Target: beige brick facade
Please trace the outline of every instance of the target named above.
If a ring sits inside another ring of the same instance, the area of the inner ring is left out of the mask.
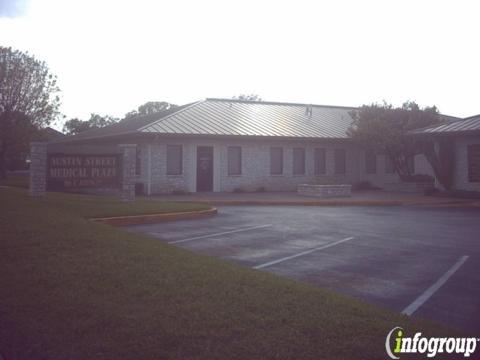
[[[137,181],[143,183],[146,192],[151,194],[170,193],[174,191],[196,192],[196,151],[198,146],[211,146],[214,150],[214,173],[213,190],[219,192],[225,191],[229,192],[238,189],[245,191],[256,191],[262,188],[268,191],[295,191],[298,184],[307,183],[337,183],[354,184],[360,181],[367,181],[378,186],[388,182],[398,181],[398,175],[385,173],[384,156],[377,156],[377,174],[365,174],[365,164],[364,151],[350,141],[316,140],[318,141],[246,139],[242,140],[236,139],[229,140],[217,139],[185,139],[172,137],[158,140],[154,142],[140,144],[139,148],[141,152],[141,172],[137,177]],[[167,175],[167,145],[181,145],[183,150],[183,171],[181,175]],[[228,175],[228,146],[241,146],[242,175]],[[283,147],[283,175],[270,175],[270,147]],[[293,175],[293,148],[305,148],[305,175]],[[326,152],[326,175],[314,175],[314,148],[324,148]],[[335,149],[346,149],[346,174],[335,174],[335,166],[334,153]]]

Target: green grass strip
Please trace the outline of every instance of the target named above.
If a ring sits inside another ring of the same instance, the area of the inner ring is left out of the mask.
[[[427,334],[439,336],[449,331],[428,322],[419,321],[305,284],[278,277],[266,272],[252,270],[214,258],[198,255],[151,238],[128,233],[118,228],[90,222],[87,218],[95,217],[203,209],[203,205],[154,202],[145,200],[128,205],[109,198],[49,193],[45,198],[30,198],[23,189],[0,189],[0,352],[8,359],[272,359],[386,359],[384,346],[386,333],[395,326],[401,326],[408,332],[421,331]]]

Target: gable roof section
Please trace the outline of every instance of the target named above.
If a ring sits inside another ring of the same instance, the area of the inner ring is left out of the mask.
[[[415,131],[416,134],[420,134],[445,135],[459,133],[480,132],[480,115],[476,115],[462,120],[456,121],[433,127],[426,128]]]
[[[356,108],[350,107],[342,107],[300,104],[265,102],[259,102],[219,99],[207,99],[156,121],[143,127],[139,131],[146,133],[152,133],[186,135],[252,136],[284,137],[319,138],[348,138],[346,133],[353,120],[349,113]],[[306,110],[311,108],[311,113]]]
[[[114,124],[100,128],[90,129],[74,135],[64,137],[54,142],[63,142],[78,141],[96,139],[122,135],[138,133],[138,129],[139,129],[160,119],[193,104],[187,104],[152,114],[137,116],[124,119]]]

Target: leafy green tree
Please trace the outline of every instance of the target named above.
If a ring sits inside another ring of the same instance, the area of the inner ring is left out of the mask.
[[[118,119],[115,118],[108,115],[104,116],[99,115],[94,113],[92,113],[89,120],[85,121],[81,120],[77,118],[73,118],[65,122],[63,128],[63,132],[69,135],[74,135],[84,131],[97,128],[101,128],[118,122]]]
[[[259,95],[255,94],[241,94],[237,96],[235,96],[231,99],[239,100],[248,101],[262,101],[262,99]]]
[[[133,110],[126,114],[125,117],[126,119],[137,116],[142,115],[147,115],[167,110],[177,107],[177,105],[166,102],[154,101],[149,101],[151,102],[147,102],[144,104],[139,106],[137,110]]]
[[[26,53],[7,47],[0,47],[0,177],[5,179],[8,162],[20,152],[27,152],[30,141],[34,140],[39,129],[45,127],[59,115],[60,100],[58,94],[60,90],[57,85],[57,78],[51,74],[48,67],[45,63]]]
[[[385,154],[392,162],[396,172],[402,180],[407,180],[412,174],[412,169],[408,164],[411,157],[425,151],[425,143],[411,133],[414,130],[434,125],[440,123],[439,113],[435,106],[431,107],[420,108],[415,102],[406,102],[401,107],[395,108],[390,104],[384,103],[382,104],[363,105],[360,109],[352,111],[351,114],[354,120],[348,132],[350,136],[361,144],[365,148],[381,154]]]

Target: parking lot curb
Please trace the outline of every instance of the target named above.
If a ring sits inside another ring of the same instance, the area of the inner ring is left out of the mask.
[[[232,200],[197,199],[188,201],[216,206],[409,206],[442,207],[480,207],[480,203],[474,203],[467,201],[460,201],[456,200],[436,202],[431,201],[405,200],[329,200],[307,201],[298,201],[294,200],[290,201],[278,200]]]
[[[200,219],[212,216],[218,213],[216,208],[212,207],[211,209],[196,211],[170,213],[166,213],[142,215],[125,216],[102,218],[93,218],[89,220],[99,223],[117,226],[137,225],[184,220]]]
[[[291,201],[259,200],[258,201],[254,200],[195,200],[195,202],[217,206],[257,206],[255,205],[264,206],[339,206],[399,206],[405,204],[401,201],[394,200],[390,201],[373,200],[361,201],[339,201],[333,200],[311,201]]]

